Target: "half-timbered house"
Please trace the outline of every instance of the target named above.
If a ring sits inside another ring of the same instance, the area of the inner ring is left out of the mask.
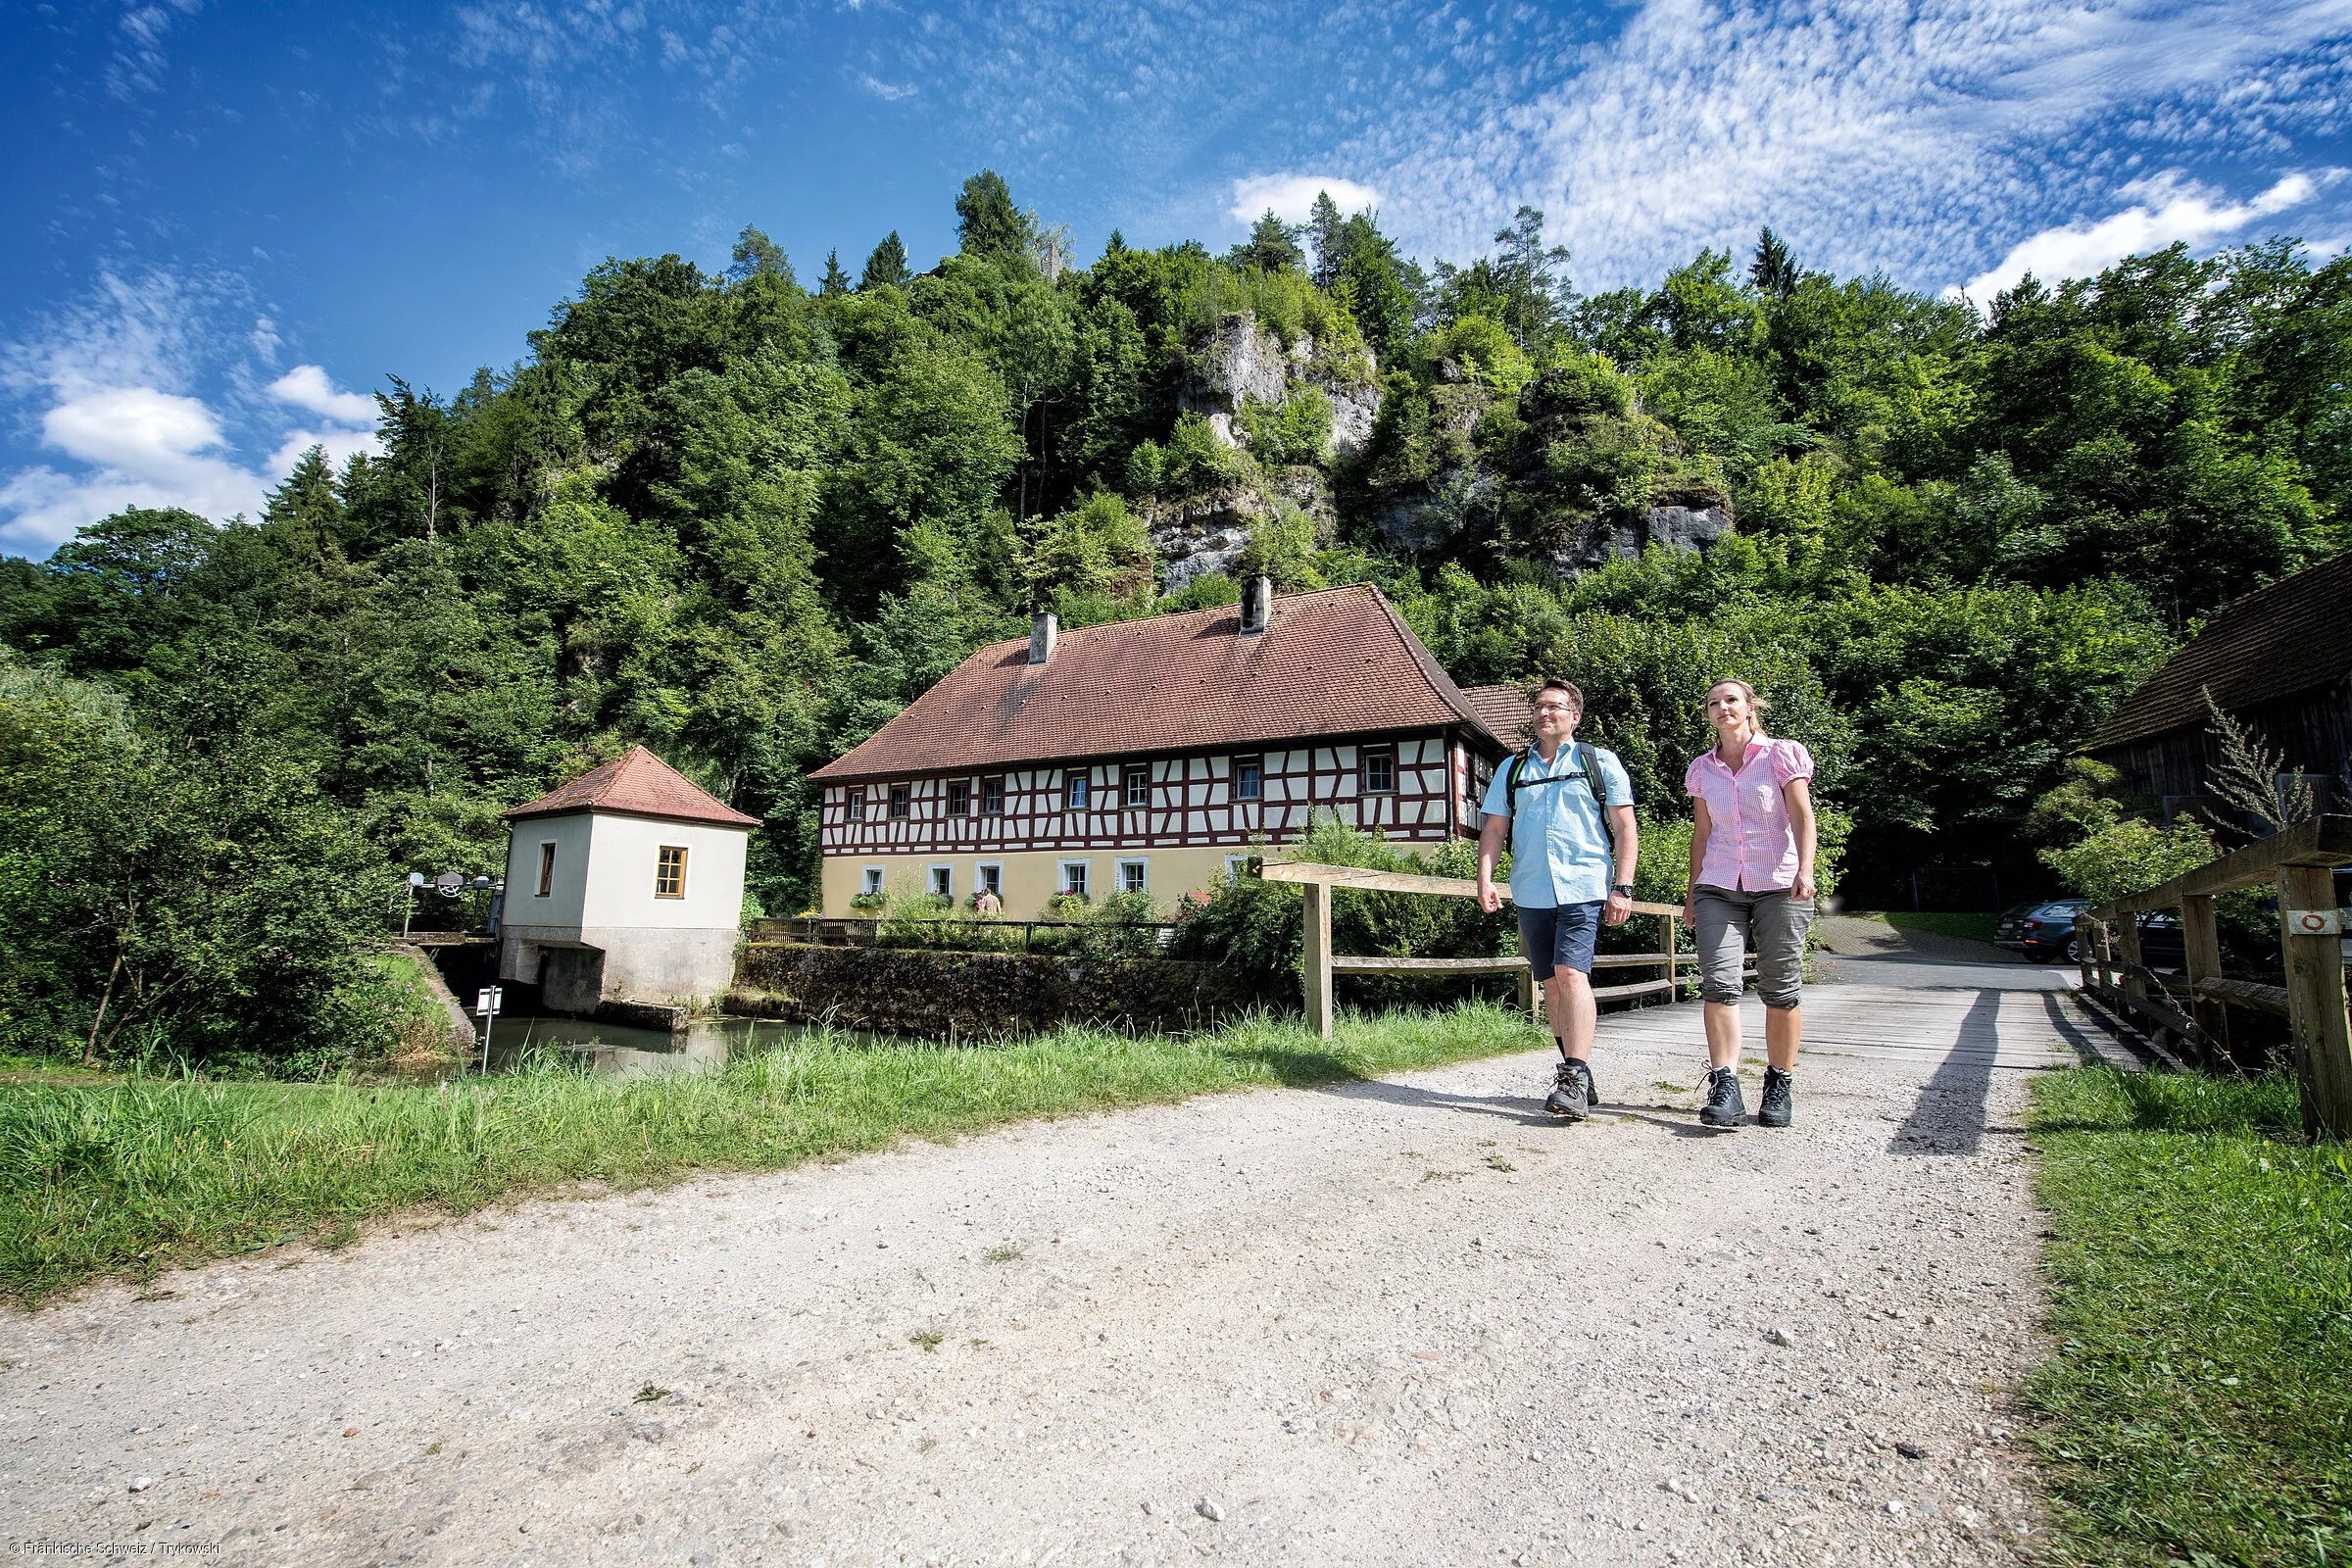
[[[1478,799],[1504,746],[1377,589],[1360,586],[1277,598],[1262,577],[1248,586],[1241,605],[1059,632],[1051,613],[1037,615],[1030,638],[984,647],[863,743],[821,770],[821,905],[829,916],[851,913],[861,895],[938,895],[964,905],[983,889],[997,892],[1008,916],[1038,916],[1055,894],[1144,892],[1163,907],[1253,854],[1275,858],[1323,812],[1382,833],[1391,842],[1433,846],[1476,831]]]

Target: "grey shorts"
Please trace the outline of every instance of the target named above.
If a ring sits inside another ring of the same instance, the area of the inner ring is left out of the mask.
[[[1814,910],[1813,901],[1796,901],[1788,890],[1738,891],[1700,883],[1694,890],[1695,940],[1702,968],[1702,996],[1711,1003],[1737,1004],[1741,998],[1743,955],[1752,940],[1757,956],[1758,991],[1767,1007],[1786,1009],[1798,1006],[1805,941]]]

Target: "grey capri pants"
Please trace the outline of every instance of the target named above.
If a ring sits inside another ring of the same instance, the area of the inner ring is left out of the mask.
[[[1742,961],[1751,934],[1758,958],[1758,991],[1767,1008],[1791,1009],[1799,1004],[1805,938],[1815,909],[1812,900],[1796,901],[1789,890],[1737,891],[1700,883],[1694,890],[1695,940],[1703,973],[1702,994],[1707,1002],[1736,1004],[1742,996]]]

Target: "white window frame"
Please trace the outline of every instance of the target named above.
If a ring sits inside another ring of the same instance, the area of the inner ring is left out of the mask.
[[[1118,893],[1149,892],[1149,858],[1122,858],[1117,860],[1117,871]],[[1128,887],[1127,875],[1131,867],[1137,872],[1136,885]]]
[[[1057,862],[1056,894],[1076,893],[1084,897],[1091,897],[1091,859],[1062,859]],[[1077,873],[1076,881],[1078,885],[1073,888],[1071,874],[1073,867]]]
[[[1146,809],[1152,805],[1152,767],[1148,763],[1132,763],[1122,765],[1119,786],[1122,809]],[[1139,773],[1142,799],[1136,799]]]
[[[843,797],[845,821],[859,822],[866,820],[867,791],[863,785],[846,787]]]
[[[953,898],[953,864],[933,864],[928,867],[929,891],[932,896]]]
[[[1263,801],[1265,793],[1265,769],[1263,754],[1248,754],[1234,757],[1229,767],[1229,797],[1234,801]],[[1240,792],[1241,775],[1244,763],[1255,763],[1256,776],[1256,792],[1245,795]]]
[[[1065,770],[1062,782],[1062,808],[1067,811],[1082,811],[1092,808],[1093,783],[1091,770]]]
[[[1357,748],[1358,788],[1360,793],[1368,795],[1389,795],[1398,793],[1397,777],[1399,762],[1396,748],[1393,745],[1370,745]],[[1388,780],[1382,787],[1373,784],[1373,765],[1378,760],[1387,762]]]
[[[952,818],[961,818],[976,815],[972,785],[969,780],[951,780],[945,785],[946,805],[946,814]],[[958,808],[956,803],[956,793],[959,789],[962,793],[962,807]]]
[[[861,877],[860,896],[867,896],[884,893],[886,867],[879,865],[867,865],[861,867]]]
[[[983,861],[976,864],[975,893],[983,890],[993,892],[1002,900],[1003,862]]]

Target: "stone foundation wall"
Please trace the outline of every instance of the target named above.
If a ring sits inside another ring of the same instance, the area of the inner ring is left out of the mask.
[[[1073,960],[1040,956],[756,944],[747,947],[724,1007],[728,1012],[936,1038],[991,1038],[1051,1030],[1065,1022],[1135,1031],[1181,1031],[1208,1026],[1269,1003],[1212,965],[1161,959]]]

